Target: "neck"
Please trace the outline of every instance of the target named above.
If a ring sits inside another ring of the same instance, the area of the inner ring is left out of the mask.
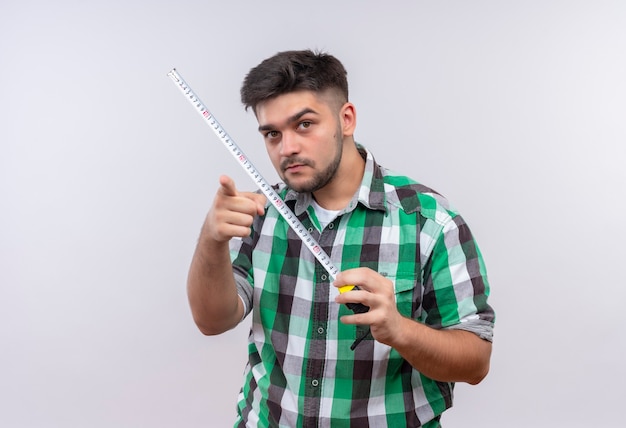
[[[365,162],[358,151],[352,137],[348,140],[344,141],[342,159],[336,174],[327,185],[313,193],[316,202],[322,207],[329,210],[340,210],[346,207],[351,200],[361,184],[365,167]]]

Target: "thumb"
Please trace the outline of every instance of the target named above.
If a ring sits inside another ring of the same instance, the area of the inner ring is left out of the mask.
[[[266,196],[260,193],[253,193],[251,196],[256,203],[257,205],[257,212],[260,216],[261,215],[265,213],[265,204],[267,203],[267,199]]]

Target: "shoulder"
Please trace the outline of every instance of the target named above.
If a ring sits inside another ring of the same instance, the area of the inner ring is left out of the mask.
[[[399,209],[405,212],[406,214],[417,213],[425,218],[434,220],[440,223],[445,223],[458,216],[458,212],[453,208],[448,199],[434,189],[423,184],[405,175],[397,173],[380,166],[379,169],[384,186],[386,202],[389,209]]]

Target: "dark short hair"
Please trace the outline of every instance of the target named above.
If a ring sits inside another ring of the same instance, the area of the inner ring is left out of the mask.
[[[249,72],[245,78],[241,90],[241,99],[246,109],[251,107],[255,111],[258,104],[262,102],[290,92],[302,90],[309,90],[315,92],[321,92],[330,89],[335,89],[344,102],[348,101],[348,92],[347,73],[341,62],[332,55],[321,52],[314,52],[310,50],[302,50],[300,51],[287,51],[281,52],[263,61]]]

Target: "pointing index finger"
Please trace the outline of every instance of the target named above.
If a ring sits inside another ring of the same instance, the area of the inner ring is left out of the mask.
[[[224,195],[229,196],[237,196],[238,194],[234,181],[229,177],[224,175],[223,175],[219,177],[220,186],[221,186],[220,190]]]

